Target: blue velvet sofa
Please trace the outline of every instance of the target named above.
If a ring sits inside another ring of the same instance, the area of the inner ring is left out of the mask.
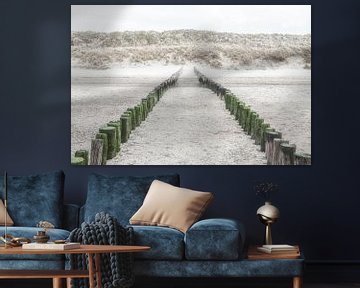
[[[48,230],[49,240],[67,239],[71,230],[77,226],[79,221],[78,216],[78,205],[63,204],[64,184],[64,174],[61,170],[47,173],[29,176],[8,176],[8,212],[14,223],[13,226],[8,227],[7,232],[15,237],[25,237],[31,239],[41,228],[36,227],[37,223],[44,220],[54,224],[56,228]],[[65,257],[62,255],[0,255],[0,269],[64,269]],[[3,185],[0,185],[0,197],[4,199]],[[0,226],[0,235],[4,235],[5,231],[4,226]],[[0,183],[3,183],[3,176],[0,176]]]
[[[135,237],[135,244],[151,246],[151,250],[143,253],[135,253],[135,276],[166,277],[297,277],[302,275],[303,259],[287,260],[259,260],[255,261],[246,259],[245,238],[245,229],[240,222],[230,219],[204,219],[193,224],[185,234],[175,229],[155,226],[133,226]],[[87,196],[85,204],[79,209],[76,205],[63,205],[64,179],[64,173],[59,171],[38,175],[23,177],[9,177],[8,184],[8,211],[16,225],[9,228],[7,232],[17,237],[25,237],[32,238],[39,229],[35,227],[39,221],[45,220],[55,224],[56,228],[47,232],[53,240],[67,238],[71,230],[80,225],[83,221],[92,222],[96,213],[104,211],[116,217],[120,224],[127,227],[131,217],[139,208],[153,180],[156,179],[177,186],[181,185],[179,175],[166,175],[150,177],[130,177],[106,176],[95,174],[89,175]],[[0,255],[0,269],[65,269],[65,257],[54,255]],[[0,226],[0,233],[4,234],[4,228]],[[0,195],[4,194],[0,184]],[[0,176],[0,183],[4,180]]]
[[[175,229],[155,226],[133,226],[135,237],[135,245],[147,245],[151,247],[150,251],[142,253],[135,253],[135,274],[139,276],[162,277],[298,277],[302,275],[303,259],[287,260],[259,260],[255,261],[246,259],[245,238],[245,229],[240,222],[230,219],[203,219],[194,224],[185,234]],[[129,226],[129,219],[139,208],[153,180],[156,179],[177,186],[181,185],[179,175],[166,175],[154,177],[130,177],[108,176],[93,174],[89,176],[87,198],[85,204],[80,211],[80,221],[92,221],[95,214],[99,212],[104,211],[116,217],[122,225]]]

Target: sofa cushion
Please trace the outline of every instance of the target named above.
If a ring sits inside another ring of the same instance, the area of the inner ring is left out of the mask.
[[[131,217],[130,222],[131,224],[140,225],[165,226],[177,229],[185,233],[191,225],[199,219],[213,198],[212,193],[206,192],[201,192],[183,188],[175,187],[172,185],[156,180],[154,180],[144,200],[143,204],[137,212]]]
[[[5,220],[6,218],[6,223],[8,226],[12,226],[14,223],[13,221],[7,212],[5,216],[5,206],[2,200],[0,198],[0,226],[4,226],[5,224]]]
[[[234,220],[228,219],[207,219],[195,223],[187,232],[185,236],[185,258],[189,260],[233,260],[238,259],[242,250],[245,238],[245,232],[243,225]]]
[[[176,186],[179,186],[179,175],[147,176],[143,177],[121,176],[107,176],[96,174],[89,175],[88,188],[88,192],[86,202],[84,206],[84,221],[89,222],[93,221],[96,213],[101,212],[105,212],[115,217],[121,225],[126,226],[129,222],[130,217],[137,211],[142,204],[146,194],[153,180],[157,179]]]
[[[182,260],[184,257],[184,234],[178,230],[170,228],[153,226],[132,226],[134,230],[134,245],[148,246],[152,247],[148,252],[134,253],[136,259],[163,260]]]
[[[63,203],[64,173],[61,171],[47,173],[29,176],[8,176],[8,211],[16,226],[22,226],[35,227],[39,221],[45,220],[53,224],[58,228],[62,227]],[[0,195],[3,195],[3,185],[0,185]],[[3,183],[3,176],[0,176],[0,183]]]
[[[39,259],[46,260],[60,260],[64,259],[64,255],[27,255],[0,255],[0,260],[41,260]],[[15,237],[24,237],[32,240],[34,235],[39,231],[43,229],[40,228],[32,227],[7,227],[7,233]],[[46,232],[50,237],[50,241],[59,240],[63,240],[67,239],[70,233],[69,231],[61,229],[50,229]],[[5,235],[5,228],[0,226],[0,235]]]

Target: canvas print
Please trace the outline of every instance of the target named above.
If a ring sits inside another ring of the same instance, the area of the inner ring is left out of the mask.
[[[71,5],[71,165],[311,165],[311,5]]]

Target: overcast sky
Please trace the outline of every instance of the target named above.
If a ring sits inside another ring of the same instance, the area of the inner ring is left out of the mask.
[[[166,30],[185,29],[208,30],[222,32],[249,33],[278,33],[301,34],[311,33],[311,5],[71,5],[71,27],[72,31],[98,31],[100,32],[152,30],[160,32]]]

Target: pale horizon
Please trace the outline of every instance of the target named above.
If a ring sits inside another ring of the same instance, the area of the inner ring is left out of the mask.
[[[311,5],[71,5],[71,31],[75,32],[88,31],[109,33],[114,32],[137,31],[151,31],[160,32],[178,30],[198,30],[225,33],[250,34],[294,34],[298,35],[311,34]]]

